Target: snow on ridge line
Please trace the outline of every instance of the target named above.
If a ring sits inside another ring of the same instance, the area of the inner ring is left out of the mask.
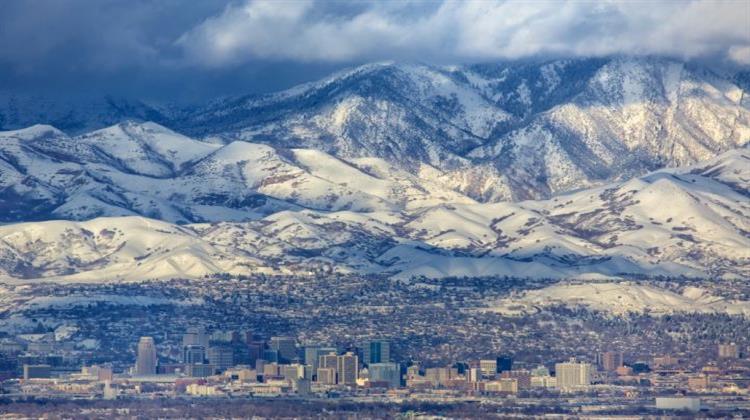
[[[642,285],[627,281],[620,282],[560,283],[540,289],[526,291],[517,296],[487,303],[489,306],[480,311],[495,312],[510,315],[519,315],[536,312],[546,307],[560,305],[571,307],[581,306],[592,310],[620,315],[626,314],[630,312],[663,315],[679,312],[694,313],[722,313],[750,317],[750,301],[730,300],[708,294],[705,290],[689,286],[680,294],[650,285]]]

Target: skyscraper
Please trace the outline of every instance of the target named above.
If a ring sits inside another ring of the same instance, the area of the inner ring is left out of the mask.
[[[331,352],[327,354],[319,357],[319,368],[332,368],[337,369],[338,357],[336,352]]]
[[[273,350],[277,350],[279,354],[279,358],[281,362],[290,362],[296,358],[297,358],[297,354],[296,339],[293,337],[289,337],[280,336],[276,337],[271,338],[269,347]]]
[[[485,359],[479,361],[480,368],[483,375],[487,377],[494,377],[497,372],[497,359]]]
[[[362,344],[363,363],[367,365],[374,363],[383,363],[390,362],[390,342],[385,340],[375,340],[371,341],[367,341]]]
[[[401,384],[401,373],[399,364],[395,363],[371,363],[368,367],[371,382],[386,382],[390,388],[398,388]]]
[[[616,352],[609,351],[599,354],[599,363],[604,370],[609,371],[614,371],[623,364],[623,356],[621,352]]]
[[[216,345],[212,345],[208,350],[208,357],[209,363],[215,367],[219,371],[223,371],[233,366],[234,366],[234,354],[231,346],[223,344],[218,344]]]
[[[338,351],[335,347],[315,345],[306,345],[304,348],[304,363],[307,365],[311,365],[314,372],[320,367],[319,362],[320,356],[325,355],[332,353],[336,353]]]
[[[209,338],[202,328],[198,327],[189,327],[183,337],[183,346],[194,345],[199,345],[207,348],[209,344]]]
[[[205,362],[206,356],[206,348],[200,345],[191,344],[183,347],[182,362],[186,364],[200,364]]]
[[[317,382],[321,384],[330,385],[336,385],[336,368],[326,368],[320,367],[316,372]]]
[[[358,358],[355,354],[348,352],[345,354],[337,357],[337,364],[338,384],[355,385],[358,377]]]
[[[157,358],[156,350],[154,341],[152,337],[141,337],[138,344],[137,353],[137,358],[134,371],[134,375],[152,375],[156,374]]]
[[[511,357],[503,355],[497,358],[497,372],[501,372],[508,371],[512,370],[512,366],[513,362]]]

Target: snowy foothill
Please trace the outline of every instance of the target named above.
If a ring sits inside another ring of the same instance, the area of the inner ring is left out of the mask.
[[[697,287],[687,287],[680,293],[658,287],[627,281],[611,282],[562,282],[545,288],[525,291],[515,296],[487,303],[487,307],[478,310],[517,316],[537,312],[551,306],[582,307],[591,310],[619,315],[630,313],[637,313],[655,315],[663,315],[677,312],[720,313],[750,317],[750,301],[731,300],[712,295]]]

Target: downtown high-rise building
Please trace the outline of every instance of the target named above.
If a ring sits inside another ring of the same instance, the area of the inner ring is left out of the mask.
[[[375,363],[385,363],[390,362],[390,342],[385,340],[374,340],[370,341],[367,341],[361,344],[363,360],[362,361],[366,366]]]
[[[434,386],[443,385],[447,385],[449,382],[458,378],[458,369],[451,367],[437,367],[433,368],[429,368],[425,369],[425,379],[431,382]]]
[[[494,377],[497,373],[497,359],[484,359],[479,361],[479,366],[482,373],[485,377]]]
[[[368,367],[370,382],[380,382],[387,383],[389,388],[398,388],[401,384],[401,372],[399,364],[389,362],[387,363],[371,363]]]
[[[205,362],[206,356],[206,348],[201,345],[191,344],[183,346],[182,358],[182,362],[186,364],[201,364]]]
[[[202,328],[198,327],[189,327],[183,337],[182,342],[183,346],[194,345],[202,346],[207,349],[209,345],[209,337]]]
[[[558,389],[565,390],[573,390],[587,387],[591,384],[592,368],[591,364],[588,363],[578,362],[572,359],[571,361],[562,363],[555,364],[556,380],[556,385]]]
[[[346,385],[355,385],[358,378],[358,358],[353,352],[348,352],[345,354],[337,357],[337,367],[338,383]]]
[[[337,352],[333,351],[326,354],[319,356],[318,369],[315,371],[317,372],[321,369],[330,369],[333,373],[333,383],[335,384],[337,380],[338,361],[338,357]]]
[[[316,374],[316,381],[321,384],[328,385],[336,385],[336,368],[326,368],[322,367],[317,369]]]
[[[207,355],[210,364],[214,366],[218,371],[222,372],[230,367],[234,366],[234,353],[231,346],[224,344],[215,344],[208,348]]]
[[[598,359],[599,365],[606,371],[614,372],[618,367],[623,366],[623,356],[622,352],[607,351],[599,354]]]
[[[294,337],[278,336],[270,339],[269,345],[270,349],[278,351],[279,362],[290,362],[297,358],[297,351],[296,340]]]
[[[504,355],[497,358],[497,371],[498,373],[512,370],[513,362],[512,358],[510,356]]]
[[[134,369],[134,374],[140,376],[156,374],[157,362],[157,354],[154,339],[151,337],[141,337],[137,347],[137,357]]]
[[[337,349],[331,346],[313,345],[305,345],[304,348],[304,361],[305,365],[311,365],[314,372],[320,367],[319,362],[320,357],[332,353],[336,354]]]

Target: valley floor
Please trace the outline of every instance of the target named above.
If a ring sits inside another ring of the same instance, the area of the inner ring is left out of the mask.
[[[588,306],[586,302],[554,300],[542,305],[526,298],[566,287],[554,281],[499,278],[426,280],[406,282],[372,276],[284,277],[253,277],[125,284],[97,284],[63,285],[44,283],[19,286],[5,285],[0,296],[0,334],[7,338],[38,332],[54,332],[61,347],[84,355],[91,363],[114,363],[116,368],[128,368],[134,358],[135,344],[140,336],[154,336],[164,358],[179,359],[182,334],[190,327],[201,326],[209,330],[251,331],[260,337],[293,336],[301,342],[330,343],[345,347],[369,338],[389,338],[401,360],[420,360],[439,366],[499,354],[513,354],[515,360],[533,365],[574,356],[588,356],[617,347],[633,362],[664,354],[683,355],[693,367],[713,359],[717,342],[735,342],[743,349],[750,345],[750,319],[743,315],[714,311],[686,312],[692,309],[677,306],[670,312],[623,311],[621,306],[612,305],[613,312],[605,309],[599,300]],[[686,279],[634,282],[632,287],[648,288],[675,296],[699,283]],[[706,291],[716,299],[748,300],[748,285],[743,282],[723,282]],[[523,311],[514,314],[512,302],[522,303]],[[504,310],[497,311],[497,301],[504,302]]]
[[[5,418],[43,417],[50,420],[73,418],[79,419],[162,418],[251,418],[255,419],[274,418],[379,419],[451,418],[472,419],[503,418],[526,418],[542,416],[546,418],[626,418],[646,416],[664,416],[661,418],[730,417],[736,418],[750,416],[750,399],[724,396],[707,397],[709,404],[698,412],[656,410],[653,397],[639,398],[614,398],[610,396],[596,397],[592,396],[566,399],[552,398],[465,397],[457,398],[434,396],[428,398],[417,396],[396,402],[383,396],[379,398],[318,399],[290,398],[187,398],[132,399],[112,401],[31,399],[25,400],[0,400],[0,414]]]

